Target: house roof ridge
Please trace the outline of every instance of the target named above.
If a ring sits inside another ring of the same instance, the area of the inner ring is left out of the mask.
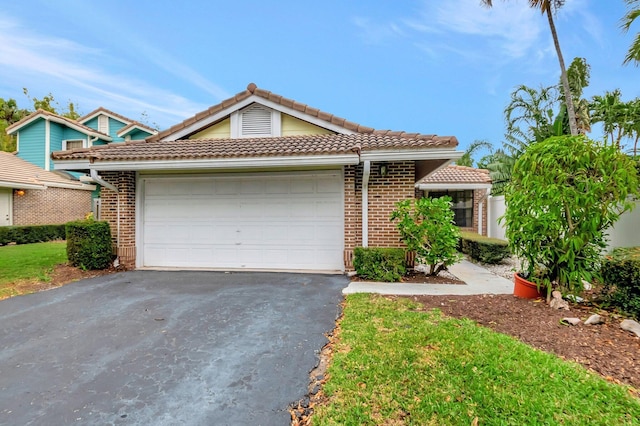
[[[103,112],[107,114],[112,115],[117,118],[122,120],[128,124],[136,121],[120,114],[114,112],[106,108],[99,106],[99,107],[79,118],[77,121],[81,123],[81,122],[85,121],[100,112]]]
[[[225,100],[202,111],[189,118],[166,129],[147,139],[152,141],[159,140],[200,120],[217,113],[236,104],[253,95],[260,97],[264,99],[309,115],[325,122],[343,127],[348,130],[359,133],[372,133],[376,129],[350,121],[338,116],[322,111],[321,110],[274,93],[265,89],[260,88],[252,82],[247,85],[246,89]]]
[[[25,122],[29,121],[39,115],[42,115],[56,118],[65,122],[72,125],[77,126],[86,131],[89,132],[101,135],[106,137],[110,137],[109,135],[98,131],[87,126],[83,124],[78,121],[53,112],[39,108],[17,122],[7,127],[5,131],[9,132],[16,128],[20,127]]]

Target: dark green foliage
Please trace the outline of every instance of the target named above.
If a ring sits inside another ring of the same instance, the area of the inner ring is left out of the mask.
[[[113,257],[113,252],[110,228],[108,223],[104,221],[85,220],[81,221],[70,222],[66,224],[67,256],[71,265],[86,269],[105,269],[110,266]]]
[[[26,244],[51,241],[56,240],[63,240],[66,238],[65,231],[65,224],[60,225],[44,225],[22,226],[16,226],[0,227],[0,246],[12,243],[21,244]]]
[[[607,296],[604,300],[609,304],[634,317],[640,320],[640,259],[628,256],[618,255],[614,251],[614,256],[610,256],[604,259],[601,269],[601,274]]]
[[[498,263],[510,255],[507,241],[483,236],[476,233],[466,232],[462,232],[461,235],[459,249],[462,253],[468,254],[473,259],[486,263],[493,264]]]
[[[429,266],[429,275],[438,275],[438,273],[459,260],[460,256],[457,250],[457,246],[460,232],[454,223],[454,213],[451,208],[451,197],[445,196],[438,198],[423,198],[416,200],[409,199],[396,203],[396,210],[392,212],[391,221],[397,221],[396,226],[400,233],[402,240],[407,246],[408,250],[415,252],[417,262]]]
[[[549,289],[552,285],[571,292],[582,291],[583,280],[589,282],[598,275],[601,251],[605,248],[604,231],[617,221],[620,215],[634,206],[629,197],[638,194],[639,184],[634,161],[611,146],[603,146],[583,136],[563,136],[548,139],[529,146],[526,151],[516,162],[511,182],[506,188],[505,200],[508,207],[504,217],[507,238],[511,252],[525,261],[526,270],[532,282]]]
[[[353,264],[358,276],[368,280],[388,282],[397,282],[405,275],[406,269],[405,250],[401,248],[392,248],[356,247],[354,251],[354,257]]]

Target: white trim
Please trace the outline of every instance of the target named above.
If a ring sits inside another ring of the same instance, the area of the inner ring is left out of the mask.
[[[78,141],[82,141],[82,148],[87,148],[88,146],[88,144],[87,139],[66,139],[62,140],[62,150],[64,151],[68,150],[67,147],[67,143],[70,141],[74,142]]]
[[[201,169],[251,169],[269,167],[316,166],[333,165],[338,166],[359,164],[360,160],[358,154],[343,154],[341,155],[331,155],[276,157],[255,157],[245,158],[190,160],[183,159],[173,160],[133,161],[108,161],[91,163],[87,160],[55,160],[54,165],[56,170],[79,170],[94,169],[100,171],[139,170],[166,170]]]
[[[362,247],[368,247],[368,186],[370,174],[370,168],[371,164],[370,161],[365,161],[363,169],[362,188],[362,215],[361,219],[362,227]]]
[[[42,190],[48,188],[44,185],[30,184],[26,183],[22,183],[10,181],[0,181],[0,188],[24,189],[31,189]]]
[[[99,115],[103,115],[113,119],[121,123],[125,123],[125,125],[129,125],[134,121],[126,119],[124,121],[123,118],[118,117],[103,110],[99,110],[89,116],[83,117],[82,121],[77,121],[82,124],[83,124]]]
[[[256,95],[252,95],[247,98],[210,116],[204,118],[184,128],[165,136],[160,140],[178,140],[187,135],[195,133],[210,125],[227,117],[253,103],[257,103],[277,111],[281,112],[323,128],[342,134],[356,134],[357,132],[352,131],[340,126],[296,110],[266,99]]]
[[[20,145],[20,136],[19,138],[20,133],[19,132],[16,136],[16,152],[19,153]]]
[[[78,126],[66,120],[59,117],[39,113],[34,116],[13,129],[7,130],[7,134],[12,134],[18,131],[27,125],[31,123],[40,118],[64,125],[88,136],[93,136],[111,143],[112,139],[110,136],[94,131],[88,131],[86,128]]]
[[[133,125],[128,125],[120,129],[116,134],[119,137],[123,137],[123,135],[126,135],[137,129],[138,131],[142,131],[151,135],[155,135],[159,132],[157,130],[147,129],[140,126],[136,124]],[[125,129],[127,130],[123,132],[124,128]]]
[[[482,189],[486,189],[490,190],[492,186],[490,183],[425,183],[415,185],[420,190],[426,191],[431,190],[465,190]]]
[[[362,161],[406,161],[417,160],[440,159],[458,159],[465,153],[454,149],[428,148],[426,149],[415,149],[393,150],[379,150],[371,152],[362,152],[361,157]]]
[[[55,187],[59,188],[72,189],[92,191],[96,189],[95,185],[79,184],[81,185],[75,184],[70,184],[55,182],[50,182],[43,180],[42,181],[44,185],[45,183],[46,187],[44,188],[51,187]]]
[[[45,146],[44,155],[45,165],[44,169],[47,171],[50,171],[50,157],[51,151],[50,128],[50,121],[49,119],[45,119]]]

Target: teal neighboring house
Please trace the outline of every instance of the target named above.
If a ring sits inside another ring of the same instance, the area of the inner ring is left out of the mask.
[[[134,140],[142,140],[157,133],[157,131],[136,121],[100,107],[81,118],[74,120],[43,110],[38,110],[16,123],[7,128],[8,135],[17,135],[17,156],[48,171],[53,170],[53,164],[51,158],[51,152],[69,150]]]
[[[80,219],[89,211],[93,211],[96,216],[99,211],[99,186],[91,185],[91,178],[80,173],[55,171],[51,156],[51,152],[90,148],[94,146],[140,140],[155,135],[157,130],[101,107],[76,120],[43,110],[38,110],[6,129],[7,134],[17,136],[17,151],[15,155],[0,157],[0,169],[8,169],[15,162],[11,157],[25,161],[40,169],[43,173],[38,173],[36,169],[28,171],[31,173],[4,185],[0,181],[0,215],[5,221],[0,221],[0,225],[21,225],[62,223],[69,220]],[[50,172],[61,177],[53,184],[26,185],[27,179],[40,182]],[[60,179],[69,181],[67,186]]]

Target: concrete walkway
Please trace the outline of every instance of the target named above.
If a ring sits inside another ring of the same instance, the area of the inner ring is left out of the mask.
[[[352,282],[343,290],[343,294],[366,293],[374,293],[392,295],[465,295],[488,294],[512,294],[514,285],[512,281],[496,275],[486,269],[468,261],[463,260],[447,268],[451,273],[467,284],[462,285],[456,284],[422,284],[398,283],[356,282]]]

